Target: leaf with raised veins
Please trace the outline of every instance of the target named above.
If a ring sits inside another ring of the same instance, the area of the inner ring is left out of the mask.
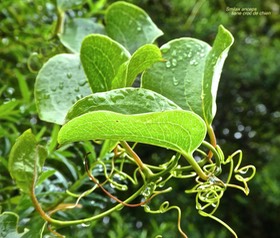
[[[151,112],[170,110],[182,109],[170,100],[159,94],[150,90],[141,88],[123,88],[104,92],[96,93],[88,96],[76,102],[73,106],[69,111],[66,117],[66,121],[68,121],[83,114],[93,111],[103,110],[112,111],[125,114],[137,114]]]
[[[66,143],[100,139],[107,139],[119,141],[126,141],[144,143],[171,149],[185,155],[190,154],[200,145],[205,137],[206,131],[206,127],[204,122],[199,116],[192,112],[180,110],[170,110],[170,111],[147,113],[144,114],[128,115],[107,111],[97,111],[87,113],[75,118],[64,125],[59,132],[58,137],[58,143],[62,145]]]
[[[88,36],[83,40],[81,50],[80,56],[83,67],[88,79],[92,92],[101,92],[110,90],[112,87],[112,81],[115,77],[121,65],[125,62],[130,58],[130,54],[122,45],[106,36],[97,34],[93,34]]]

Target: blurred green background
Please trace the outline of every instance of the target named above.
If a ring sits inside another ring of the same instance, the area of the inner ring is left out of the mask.
[[[185,36],[197,38],[212,44],[219,25],[224,25],[234,36],[235,42],[230,51],[223,70],[217,101],[218,107],[214,125],[218,142],[227,156],[239,148],[244,151],[244,163],[257,166],[257,175],[249,185],[251,190],[248,197],[238,191],[227,190],[216,215],[226,222],[242,237],[258,237],[276,238],[280,237],[279,225],[280,203],[280,92],[280,6],[278,0],[256,0],[252,1],[230,0],[190,0],[186,1],[174,0],[134,0],[130,2],[142,7],[165,34],[157,42],[161,45],[172,39]],[[29,201],[19,193],[10,177],[7,167],[9,152],[17,137],[30,126],[42,144],[50,144],[55,126],[39,120],[34,103],[33,90],[36,74],[45,61],[57,53],[67,51],[53,34],[57,18],[57,14],[54,1],[32,0],[2,0],[0,4],[0,155],[0,211],[14,211],[20,215],[19,229],[35,226],[32,222],[36,217]],[[161,234],[165,237],[179,237],[176,225],[176,213],[172,211],[166,214],[152,215],[145,214],[142,208],[124,208],[121,212],[93,224],[88,227],[78,226],[63,229],[61,233],[75,237],[154,237]],[[181,204],[183,214],[182,227],[191,238],[210,237],[230,237],[229,233],[221,226],[212,220],[198,216],[196,211],[194,197],[185,194],[186,184],[174,183],[173,194],[166,195],[165,199]],[[83,5],[67,11],[67,18],[82,17],[95,17],[101,22],[104,9],[113,1],[96,1],[86,0]],[[69,164],[58,156],[47,161],[48,166],[56,168],[64,163],[67,168],[80,165],[75,164],[80,154],[70,153],[63,156],[72,158]],[[246,16],[233,15],[232,7],[240,8],[244,7],[257,9],[258,15]],[[65,181],[51,181],[54,191],[73,179],[66,171],[61,171],[61,176]],[[155,151],[145,146],[147,157],[152,153],[161,155],[162,151]],[[52,237],[46,233],[45,237]],[[264,11],[266,15],[259,14]]]

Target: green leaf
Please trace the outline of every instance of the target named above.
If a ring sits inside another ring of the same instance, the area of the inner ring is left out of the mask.
[[[56,0],[57,6],[59,9],[63,11],[75,8],[81,5],[87,1],[85,0]]]
[[[82,40],[88,35],[94,33],[105,34],[105,31],[104,26],[96,22],[92,19],[74,18],[69,22],[65,25],[63,33],[59,35],[60,40],[64,46],[70,50],[74,53],[79,53],[81,48]]]
[[[76,102],[73,106],[69,111],[66,117],[66,121],[68,121],[83,114],[93,111],[103,110],[112,111],[125,114],[137,114],[150,112],[180,109],[177,105],[168,99],[161,95],[155,92],[151,91],[147,89],[135,88],[124,88],[98,93],[96,93],[88,96]]]
[[[86,74],[90,85],[93,92],[98,92],[107,91],[111,89],[112,81],[116,76],[120,66],[129,59],[130,55],[128,51],[121,45],[108,37],[103,35],[95,34],[88,36],[83,40],[81,50],[81,61]]]
[[[18,222],[18,215],[12,212],[5,212],[1,214],[0,215],[0,237],[3,238],[19,238],[23,236],[25,232],[20,234],[17,230]]]
[[[159,36],[163,35],[162,31],[156,26],[146,12],[140,8],[132,4],[120,1],[110,5],[105,16],[106,25],[106,29],[108,36],[117,41],[123,45],[132,53],[136,50],[141,46],[146,44],[153,43]]]
[[[144,143],[167,148],[177,151],[185,155],[193,152],[202,142],[206,133],[206,127],[204,121],[198,116],[192,112],[180,110],[173,110],[171,111],[157,112],[141,114],[131,115],[120,114],[115,112],[103,111],[90,112],[79,117],[77,117],[65,124],[61,129],[58,135],[58,143],[62,145],[63,144],[73,142],[100,139],[106,139]]]
[[[178,105],[185,110],[190,110],[203,117],[202,106],[202,101],[201,97],[202,93],[202,83],[204,76],[205,63],[207,55],[211,48],[207,43],[193,38],[179,38],[171,41],[161,47],[161,51],[166,62],[160,62],[155,64],[142,75],[142,87],[150,89],[163,95],[173,101]]]
[[[205,68],[203,84],[203,112],[206,123],[209,125],[211,124],[216,113],[216,98],[218,87],[223,65],[226,58],[229,50],[234,41],[234,39],[230,32],[223,27],[224,26],[220,26],[212,48],[207,57]]]
[[[10,173],[12,178],[16,181],[17,185],[22,191],[26,193],[30,193],[35,183],[43,165],[47,154],[45,148],[37,144],[35,136],[32,133],[30,129],[22,134],[16,141],[14,145],[11,150],[9,158],[9,165],[8,163]]]
[[[42,67],[37,76],[35,86],[35,100],[40,119],[46,121],[59,124],[64,124],[64,119],[70,107],[79,99],[92,93],[90,89],[85,75],[80,62],[79,55],[73,54],[60,54],[53,57]]]
[[[132,85],[138,74],[139,74],[156,62],[164,60],[162,58],[162,56],[160,50],[157,46],[150,44],[148,44],[141,47],[136,51],[134,53],[129,60],[122,65],[112,83],[112,88],[119,88],[132,86]]]

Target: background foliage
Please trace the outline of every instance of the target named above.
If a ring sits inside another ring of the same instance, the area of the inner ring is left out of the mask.
[[[246,163],[251,163],[257,166],[257,176],[251,183],[249,197],[227,191],[217,215],[233,226],[240,237],[279,237],[278,220],[280,205],[280,175],[279,171],[280,163],[279,155],[280,141],[279,79],[280,45],[280,7],[276,0],[234,1],[221,0],[217,1],[193,0],[187,1],[149,0],[141,1],[129,1],[143,8],[165,34],[158,40],[159,46],[172,39],[182,36],[191,36],[212,44],[219,24],[222,24],[229,29],[236,39],[224,67],[219,90],[218,109],[215,121],[215,131],[219,143],[227,155],[239,148],[243,150]],[[0,59],[0,174],[0,212],[13,211],[19,215],[19,233],[25,228],[40,227],[43,223],[33,210],[31,203],[25,196],[21,195],[10,177],[7,167],[10,150],[16,139],[22,132],[31,127],[33,132],[41,143],[47,145],[51,153],[46,163],[50,176],[38,189],[41,194],[49,193],[48,200],[44,201],[45,206],[54,199],[62,199],[64,189],[80,185],[74,181],[82,181],[82,158],[86,149],[91,145],[82,144],[74,151],[63,150],[54,152],[55,143],[58,127],[39,120],[34,103],[33,87],[37,71],[52,55],[67,51],[53,34],[56,27],[57,15],[54,1],[30,1],[26,0],[18,1],[3,0],[0,4]],[[139,208],[124,208],[121,212],[90,225],[68,227],[63,230],[63,234],[70,234],[74,237],[95,237],[106,234],[110,237],[153,237],[162,233],[166,237],[176,237],[178,232],[174,223],[177,214],[170,213],[148,216]],[[193,198],[185,195],[179,196],[165,197],[166,200],[177,199],[183,208],[183,229],[193,237],[227,237],[228,233],[213,221],[199,216],[195,210]],[[101,13],[111,1],[88,1],[82,5],[67,11],[67,18],[82,17],[95,17],[102,22]],[[269,16],[233,16],[226,11],[226,7],[255,7],[260,11],[271,11]],[[78,214],[81,218],[86,212],[98,211],[108,200],[98,193],[92,200],[85,201],[84,206],[90,208]],[[164,150],[153,151],[149,145],[141,148],[142,157],[157,159],[166,156]],[[175,183],[173,192],[184,190],[189,185]],[[70,212],[69,217],[77,215]]]

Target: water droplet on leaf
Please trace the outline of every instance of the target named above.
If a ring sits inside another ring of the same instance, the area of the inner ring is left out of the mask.
[[[169,61],[166,62],[166,67],[169,68],[171,67],[171,62]]]
[[[175,76],[173,76],[173,82],[174,86],[177,86],[179,83],[178,78],[177,80]]]
[[[194,66],[198,65],[198,62],[197,61],[193,59],[193,60],[190,61],[190,65]]]
[[[79,81],[78,83],[80,86],[84,86],[87,82],[86,80],[84,81]]]
[[[61,82],[59,84],[59,89],[63,89],[64,88],[64,84],[65,83]]]
[[[175,66],[173,67],[177,66],[177,60],[176,59],[172,59],[172,61],[171,61],[173,66]]]
[[[72,78],[72,74],[71,73],[67,73],[67,78],[70,79]]]

